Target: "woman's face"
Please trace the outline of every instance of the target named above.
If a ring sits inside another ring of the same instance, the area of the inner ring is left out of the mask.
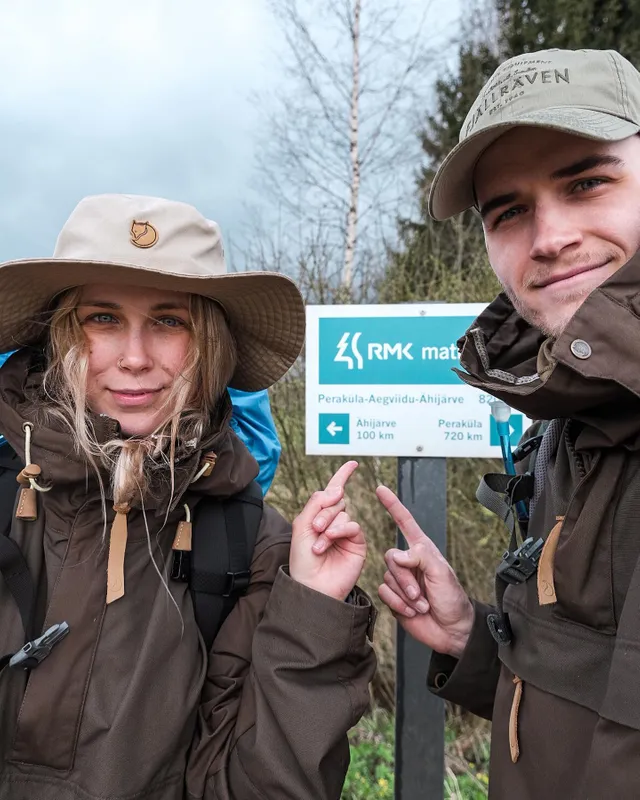
[[[105,414],[119,422],[123,433],[128,435],[147,436],[166,420],[165,403],[175,379],[184,367],[191,342],[188,294],[141,287],[127,287],[105,284],[89,284],[82,289],[78,310],[78,316],[88,342],[88,365],[87,392],[89,407],[96,413]]]

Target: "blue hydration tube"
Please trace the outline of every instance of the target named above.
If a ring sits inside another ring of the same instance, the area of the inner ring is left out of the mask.
[[[511,449],[510,430],[509,422],[511,414],[511,408],[505,403],[498,399],[492,399],[489,404],[491,408],[491,413],[496,423],[501,448],[504,467],[507,474],[512,475],[516,475],[515,465]],[[523,500],[516,503],[517,516],[521,520],[528,520],[528,513],[526,505]]]

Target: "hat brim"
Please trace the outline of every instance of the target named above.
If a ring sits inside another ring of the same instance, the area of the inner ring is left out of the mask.
[[[237,346],[238,364],[229,386],[246,391],[256,391],[268,388],[285,374],[295,362],[303,346],[305,333],[304,302],[295,283],[284,275],[265,272],[228,273],[221,275],[186,275],[120,263],[54,259],[30,259],[0,263],[0,353],[42,342],[46,319],[46,312],[55,296],[68,288],[95,283],[112,283],[134,286],[143,286],[202,295],[214,299],[224,307]]]
[[[591,109],[571,107],[550,107],[539,111],[522,114],[515,119],[493,125],[472,135],[458,144],[444,160],[432,183],[428,206],[430,215],[435,219],[441,221],[466,210],[474,206],[473,176],[477,162],[486,149],[510,129],[523,126],[548,129],[571,133],[584,138],[600,141],[619,141],[640,132],[640,126],[627,120]]]

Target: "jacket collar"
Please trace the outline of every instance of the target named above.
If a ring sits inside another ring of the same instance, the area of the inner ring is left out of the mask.
[[[505,295],[501,294],[478,318],[458,343],[461,353],[461,364],[465,371],[456,370],[462,380],[499,398],[533,419],[571,418],[583,423],[584,429],[579,445],[585,448],[621,444],[633,449],[640,449],[640,255],[636,255],[589,296],[557,339],[547,338],[522,318]]]
[[[42,481],[60,488],[86,487],[91,491],[99,491],[94,470],[75,449],[71,435],[64,424],[55,420],[45,421],[41,409],[42,364],[38,354],[26,349],[13,355],[0,370],[0,430],[23,462],[25,457],[23,422],[33,423],[32,460],[42,468]],[[171,509],[176,507],[187,490],[203,495],[230,496],[244,489],[258,474],[258,465],[244,445],[229,427],[232,410],[230,399],[226,394],[211,415],[208,427],[201,439],[195,446],[179,444],[175,465],[173,491],[168,467],[159,468],[152,477],[149,497],[145,498],[145,508],[160,514],[166,513],[169,499],[172,495]],[[120,433],[117,421],[105,416],[95,416],[92,420],[98,442],[104,442]],[[216,456],[215,466],[210,476],[191,483],[203,464],[204,454],[214,452]],[[103,480],[109,500],[109,475],[103,474]]]

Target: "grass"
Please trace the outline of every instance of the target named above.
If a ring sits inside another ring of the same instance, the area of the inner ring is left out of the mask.
[[[342,800],[394,800],[394,720],[392,715],[378,708],[363,720],[350,734],[351,754],[351,764],[342,794]],[[455,719],[446,731],[446,771],[444,789],[445,800],[486,800],[488,789],[488,757],[489,745],[487,735],[474,739],[472,746],[462,746]],[[466,760],[465,755],[473,760]]]

